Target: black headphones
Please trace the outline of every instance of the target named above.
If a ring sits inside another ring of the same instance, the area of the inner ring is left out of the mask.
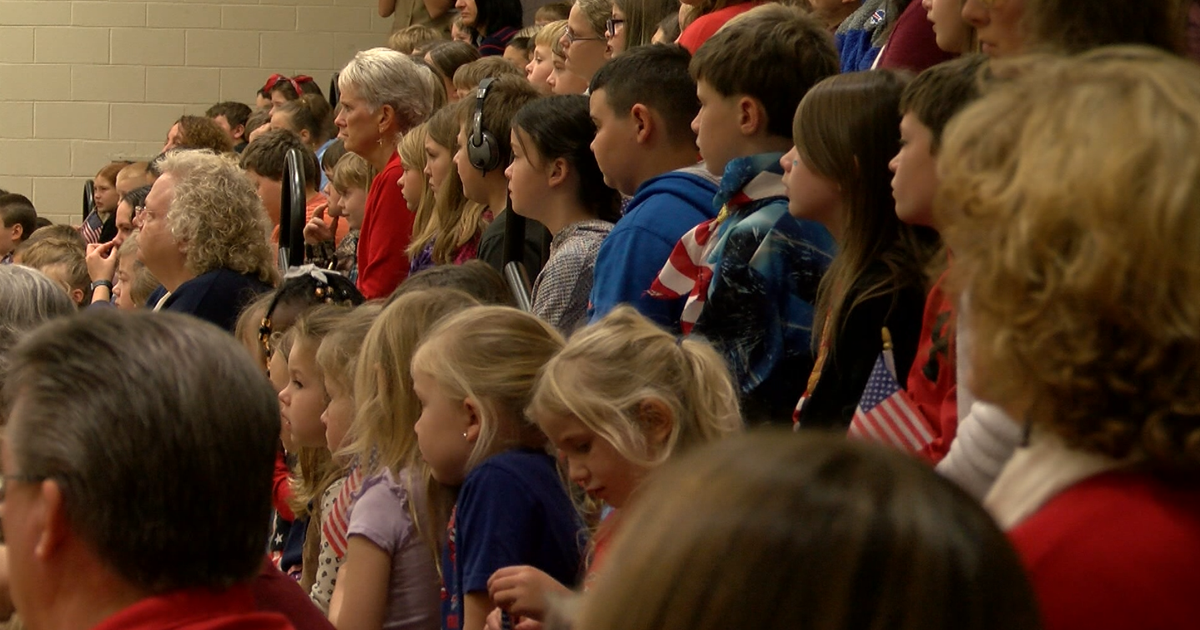
[[[478,86],[476,104],[473,115],[471,132],[467,144],[467,152],[471,165],[485,174],[500,167],[499,147],[493,134],[484,128],[482,119],[484,103],[494,79],[490,77],[482,80]]]

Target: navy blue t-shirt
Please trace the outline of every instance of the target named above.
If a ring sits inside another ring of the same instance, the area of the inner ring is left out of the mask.
[[[556,468],[553,458],[541,451],[513,450],[496,455],[486,460],[468,474],[460,490],[448,527],[448,543],[443,552],[443,574],[442,613],[444,630],[456,630],[462,627],[463,598],[467,593],[487,591],[487,581],[497,569],[517,565],[528,565],[540,569],[564,585],[571,586],[578,581],[582,551],[586,542],[582,538],[583,528]]]

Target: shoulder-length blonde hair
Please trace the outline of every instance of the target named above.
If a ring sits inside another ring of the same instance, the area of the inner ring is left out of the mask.
[[[437,223],[434,216],[435,196],[433,190],[423,172],[428,162],[428,156],[425,150],[425,142],[429,135],[427,123],[423,123],[409,132],[399,144],[398,149],[404,172],[418,172],[424,187],[419,204],[414,208],[409,208],[414,214],[413,236],[405,254],[411,259],[420,254],[437,233]]]
[[[412,371],[428,375],[449,399],[459,402],[471,399],[478,405],[480,432],[466,466],[466,473],[494,454],[516,447],[546,447],[545,436],[525,416],[539,372],[564,343],[562,336],[552,326],[532,315],[510,307],[494,306],[477,306],[443,320],[422,342],[412,359]]]
[[[252,276],[274,286],[279,278],[267,236],[271,223],[252,184],[233,158],[199,150],[180,150],[167,153],[158,166],[163,175],[171,175],[175,178],[174,195],[166,216],[167,225],[174,238],[185,246],[185,266],[197,276],[221,268]]]
[[[737,388],[723,358],[707,342],[688,339],[677,344],[676,339],[628,306],[621,306],[593,325],[578,331],[560,352],[546,364],[526,413],[537,423],[547,418],[573,417],[611,444],[623,458],[643,466],[657,466],[674,454],[742,431]],[[646,402],[655,401],[669,409],[670,434],[662,445],[650,444],[647,433],[653,419],[647,417]]]
[[[973,333],[973,391],[1062,438],[1070,447],[1118,458],[1133,456],[1160,470],[1197,472],[1200,466],[1200,294],[1200,152],[1200,68],[1187,61],[1147,47],[1103,48],[1075,59],[1038,59],[997,65],[996,72],[1004,84],[961,113],[948,127],[938,166],[942,184],[934,204],[949,247],[956,255],[951,271],[967,295],[966,316]]]
[[[452,264],[455,255],[461,248],[481,234],[486,227],[484,216],[485,207],[466,198],[457,169],[451,167],[440,189],[436,193],[432,222],[436,224],[437,229],[432,255],[435,264]],[[427,126],[429,139],[439,145],[448,149],[452,155],[458,150],[459,110],[466,109],[467,105],[450,105],[437,112],[430,120]],[[474,102],[467,102],[472,107]]]

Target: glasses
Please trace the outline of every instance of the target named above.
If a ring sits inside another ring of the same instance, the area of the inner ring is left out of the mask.
[[[606,34],[610,36],[616,36],[616,29],[619,25],[623,25],[626,21],[623,19],[609,18],[606,22]]]
[[[584,41],[602,41],[606,38],[600,37],[579,37],[569,26],[566,30],[564,37],[566,45],[569,46],[575,42]]]
[[[51,477],[47,475],[39,475],[15,473],[16,474],[4,475],[0,474],[0,504],[4,501],[6,497],[7,486],[10,481],[24,483],[38,483]]]

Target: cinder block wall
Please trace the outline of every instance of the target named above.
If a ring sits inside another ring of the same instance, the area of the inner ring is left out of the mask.
[[[333,72],[351,58],[356,51],[385,44],[392,20],[377,17],[375,0],[222,0],[213,3],[184,0],[135,1],[129,0],[0,0],[0,188],[30,196],[41,214],[56,222],[79,223],[83,183],[111,159],[145,159],[159,152],[171,123],[182,114],[202,114],[209,105],[222,100],[238,100],[253,106],[255,92],[273,72],[312,75],[325,91]]]

